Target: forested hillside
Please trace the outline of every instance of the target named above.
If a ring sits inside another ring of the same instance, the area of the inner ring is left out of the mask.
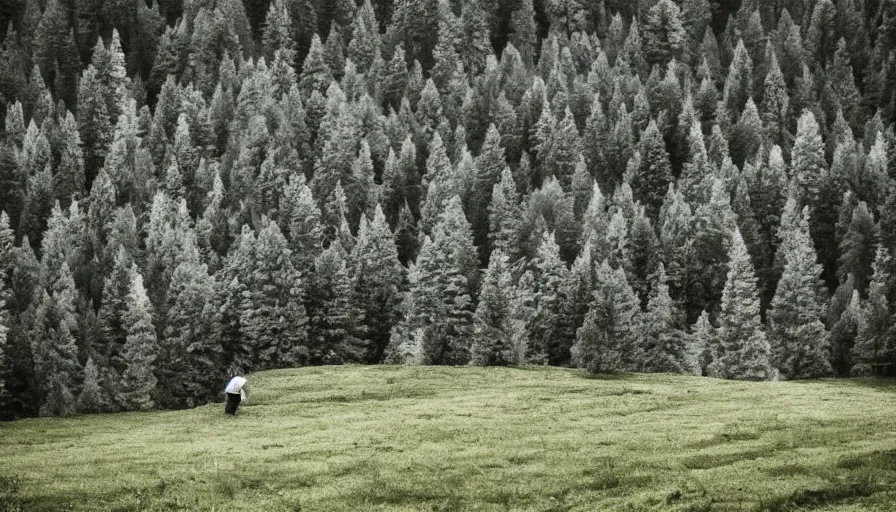
[[[0,153],[0,406],[3,417],[188,407],[217,397],[229,367],[243,371],[320,364],[400,362],[431,364],[542,364],[579,366],[594,371],[682,372],[737,379],[802,378],[896,373],[896,131],[896,0],[743,1],[429,0],[201,0],[9,0],[4,4],[0,78],[4,123]]]

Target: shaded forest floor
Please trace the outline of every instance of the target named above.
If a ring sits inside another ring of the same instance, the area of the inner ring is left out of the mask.
[[[896,510],[896,382],[861,380],[747,383],[668,375],[628,375],[596,380],[574,370],[539,368],[325,367],[265,372],[249,376],[252,395],[236,418],[224,417],[222,403],[189,410],[26,420],[0,426],[0,510],[205,510],[302,511],[429,510],[578,510],[821,510],[825,511]]]

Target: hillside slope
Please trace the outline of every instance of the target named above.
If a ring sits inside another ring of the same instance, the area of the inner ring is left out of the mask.
[[[896,387],[893,383],[851,380],[778,383],[749,383],[664,375],[630,375],[609,379],[590,379],[571,369],[377,367],[324,367],[266,372],[249,376],[253,394],[236,418],[225,417],[219,404],[181,411],[38,419],[0,425],[0,457],[5,465],[0,500],[25,510],[252,510],[275,511],[453,510],[896,510]],[[20,493],[12,492],[12,476],[17,477]]]

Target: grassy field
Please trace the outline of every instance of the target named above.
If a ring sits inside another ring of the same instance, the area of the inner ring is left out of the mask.
[[[896,510],[896,383],[860,380],[748,383],[665,375],[629,375],[606,379],[587,378],[579,371],[547,368],[325,367],[260,373],[249,377],[253,393],[236,418],[225,417],[221,403],[186,411],[117,414],[0,423],[0,510],[54,511],[59,510],[122,511],[153,510],[257,511],[476,510],[586,511],[693,510],[816,510],[821,511]]]

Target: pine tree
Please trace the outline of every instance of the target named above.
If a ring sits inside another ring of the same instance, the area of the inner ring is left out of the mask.
[[[481,153],[475,162],[475,180],[470,203],[471,204],[470,219],[474,232],[474,243],[481,248],[485,249],[489,227],[489,204],[494,188],[502,178],[502,172],[507,166],[504,149],[501,145],[501,136],[494,124],[490,126],[483,144]]]
[[[664,196],[672,179],[672,172],[668,154],[666,150],[664,141],[655,121],[651,120],[640,141],[640,151],[641,157],[640,164],[635,174],[632,178],[631,185],[637,199],[646,206],[651,217],[655,219],[663,200]]]
[[[155,391],[156,380],[153,371],[157,342],[155,325],[153,319],[152,307],[143,284],[143,279],[135,264],[130,268],[130,289],[127,299],[126,310],[122,319],[127,333],[122,355],[126,365],[116,401],[126,410],[148,410],[154,407],[153,395]]]
[[[379,23],[378,25],[370,0],[365,0],[355,14],[352,37],[348,47],[348,58],[357,65],[360,72],[365,73],[369,70],[375,56],[380,50]]]
[[[41,416],[53,416],[68,415],[75,412],[75,398],[79,389],[80,373],[74,334],[77,328],[75,304],[77,293],[73,279],[67,263],[63,263],[56,280],[39,293],[32,316],[29,335],[34,362],[35,376],[39,391]]]
[[[557,178],[564,190],[570,190],[572,177],[581,154],[581,143],[576,125],[571,111],[567,106],[564,116],[546,136],[539,153],[539,158],[542,169],[542,176],[546,178],[552,175]]]
[[[753,160],[764,138],[763,125],[756,106],[752,98],[749,98],[745,106],[737,123],[733,128],[731,135],[730,146],[731,157],[734,164],[741,168],[743,167],[745,162]]]
[[[715,357],[713,353],[716,347],[716,341],[715,330],[709,319],[708,313],[704,310],[691,329],[691,334],[685,356],[685,371],[690,374],[699,376],[704,374],[707,367]]]
[[[74,198],[79,198],[85,195],[86,180],[84,172],[84,162],[80,136],[75,119],[71,112],[66,111],[64,116],[60,116],[57,149],[59,157],[54,178],[54,186],[55,198],[60,201],[64,208]]]
[[[894,350],[892,345],[893,321],[888,299],[886,295],[886,287],[891,278],[888,270],[891,264],[891,257],[887,248],[879,244],[875,257],[872,281],[869,286],[868,298],[861,314],[856,340],[850,352],[852,363],[850,373],[854,376],[868,376],[882,374],[882,369],[888,367],[888,358]]]
[[[820,301],[816,294],[817,284],[821,271],[809,233],[808,208],[804,208],[801,220],[793,219],[798,225],[782,227],[781,231],[786,233],[787,241],[782,246],[784,269],[768,314],[773,364],[783,376],[790,379],[819,377],[830,374],[831,369],[829,361],[830,349],[828,337],[821,319],[823,315]]]
[[[5,410],[10,406],[10,392],[7,388],[7,382],[11,378],[13,358],[8,355],[10,318],[7,301],[10,297],[7,287],[6,282],[10,275],[12,261],[13,233],[9,226],[8,217],[5,212],[0,212],[0,404]]]
[[[680,9],[672,0],[661,0],[650,7],[644,28],[645,36],[645,50],[648,63],[652,65],[657,64],[663,67],[673,59],[680,59],[686,47],[686,35]]]
[[[698,121],[691,125],[688,137],[689,147],[688,156],[684,164],[679,181],[679,186],[684,197],[687,201],[696,205],[709,200],[711,184],[709,176],[713,173],[712,165],[705,144],[702,128]]]
[[[358,307],[353,305],[353,281],[349,276],[346,266],[345,256],[340,247],[334,245],[322,253],[315,261],[315,273],[310,285],[309,306],[309,333],[310,359],[311,363],[338,364],[362,361],[365,355],[365,348],[358,336],[362,334],[360,325],[361,313]]]
[[[784,76],[779,66],[775,52],[770,52],[771,64],[764,80],[764,88],[761,107],[761,115],[765,131],[772,144],[784,146],[788,140],[787,129],[790,123],[790,101]]]
[[[644,331],[641,346],[638,351],[638,364],[640,371],[682,373],[686,367],[687,341],[685,333],[675,329],[676,315],[667,283],[667,279],[664,267],[660,264],[644,317]]]
[[[450,200],[433,231],[433,237],[425,237],[416,263],[410,274],[410,288],[407,300],[407,314],[405,321],[410,331],[420,328],[424,329],[424,361],[429,364],[463,364],[469,361],[469,347],[468,336],[472,326],[473,305],[471,298],[471,283],[476,277],[476,256],[469,225],[464,217],[460,198],[456,196]]]
[[[687,275],[691,253],[691,247],[694,237],[694,215],[690,206],[684,198],[682,193],[675,189],[671,183],[658,218],[659,230],[659,247],[664,257],[670,293],[674,299],[680,302],[684,298],[685,286],[688,281]]]
[[[93,359],[89,357],[84,367],[83,384],[81,391],[77,397],[76,406],[77,411],[81,413],[97,413],[109,411],[111,406],[109,399],[105,394],[101,388],[100,382],[101,378],[99,367]]]
[[[221,330],[222,326],[221,305],[218,301],[217,290],[218,284],[215,277],[209,275],[207,266],[199,261],[196,247],[188,243],[187,254],[173,271],[166,299],[168,305],[161,351],[156,369],[160,384],[158,396],[160,402],[169,407],[180,407],[200,404],[213,399],[217,395],[219,382],[222,375],[221,368],[224,364]]]
[[[862,320],[862,312],[861,301],[858,290],[853,290],[849,303],[837,322],[833,326],[830,333],[831,363],[834,372],[839,376],[849,376],[852,365],[852,358],[851,353],[857,338],[860,324]]]
[[[381,361],[393,327],[399,320],[399,308],[404,279],[396,245],[382,209],[377,207],[372,218],[369,222],[366,216],[362,218],[359,226],[357,241],[349,259],[354,265],[351,275],[355,276],[354,291],[354,303],[360,305],[362,318],[361,323],[367,329],[361,334],[367,351],[363,360],[369,363],[377,363]]]
[[[103,85],[96,69],[91,64],[83,73],[80,79],[78,89],[78,108],[77,112],[78,130],[83,143],[84,151],[85,172],[89,183],[102,165],[113,134],[113,121],[108,108]]]
[[[799,200],[804,204],[815,205],[818,199],[822,178],[828,168],[824,156],[824,146],[820,133],[820,129],[814,115],[811,111],[804,111],[799,119],[797,131],[792,151],[791,173],[799,188]]]
[[[510,168],[505,167],[502,173],[500,182],[494,185],[489,206],[489,232],[488,239],[490,246],[493,250],[501,250],[503,254],[511,260],[514,260],[519,251],[519,221],[520,215],[519,196],[513,176]]]
[[[512,314],[511,305],[514,293],[508,258],[500,249],[496,249],[491,254],[488,268],[485,273],[473,322],[473,335],[470,351],[472,364],[488,366],[497,365],[508,365],[514,362],[512,352],[512,329],[511,324]]]
[[[308,357],[307,336],[307,318],[305,308],[302,302],[306,284],[300,280],[291,260],[286,240],[275,223],[269,222],[259,232],[254,249],[254,265],[242,277],[247,289],[240,306],[240,320],[241,330],[251,354],[248,360],[241,365],[245,368],[264,369],[293,366],[304,364]]]
[[[433,138],[430,147],[429,155],[426,162],[426,172],[423,178],[422,188],[425,192],[425,197],[420,206],[420,211],[422,227],[425,233],[430,233],[438,218],[444,209],[445,202],[455,195],[459,193],[458,184],[455,178],[452,165],[440,135],[436,133]]]
[[[753,63],[742,40],[738,40],[730,66],[723,93],[723,101],[728,119],[719,119],[720,124],[738,118],[748,99],[752,96],[753,76]]]
[[[723,295],[719,318],[717,354],[709,367],[709,375],[722,378],[748,380],[766,380],[771,377],[770,347],[760,320],[755,273],[746,247],[739,231],[734,230],[728,256],[729,262],[729,269]]]
[[[295,56],[295,42],[293,36],[294,31],[288,5],[284,0],[275,0],[270,3],[265,20],[265,24],[262,36],[262,45],[264,49],[266,58],[272,61],[277,50],[286,51],[287,62],[293,63]]]
[[[584,324],[577,332],[576,341],[571,350],[573,362],[579,367],[593,373],[600,373],[624,371],[628,369],[640,340],[642,319],[638,299],[627,282],[624,271],[620,268],[613,270],[605,260],[597,270],[595,291]]]
[[[535,61],[536,47],[538,37],[533,0],[522,0],[512,14],[510,24],[510,40],[512,44],[519,52],[524,62],[530,67]]]
[[[323,45],[319,36],[316,33],[311,39],[311,45],[302,67],[302,71],[299,81],[299,86],[303,93],[305,98],[309,98],[314,90],[323,94],[327,89],[333,79],[333,73],[326,60],[324,53]]]
[[[98,322],[98,335],[92,356],[97,364],[110,371],[111,381],[102,380],[100,384],[108,395],[114,399],[118,393],[117,385],[121,375],[127,367],[127,360],[124,355],[124,348],[127,341],[128,330],[127,317],[129,295],[131,291],[133,276],[131,268],[133,263],[132,257],[124,247],[119,247],[115,256],[113,265],[109,274],[104,281],[102,300],[97,317]]]
[[[568,360],[570,348],[558,334],[563,324],[564,307],[567,299],[564,295],[565,285],[568,280],[568,269],[560,257],[560,250],[553,233],[546,230],[542,235],[532,266],[535,280],[534,296],[534,314],[531,330],[529,334],[528,361],[534,363],[557,365]]]
[[[873,262],[877,236],[877,229],[872,215],[865,202],[860,202],[853,210],[848,228],[840,243],[840,256],[837,271],[838,278],[842,280],[849,275],[855,279],[855,287],[861,295],[865,294]]]

